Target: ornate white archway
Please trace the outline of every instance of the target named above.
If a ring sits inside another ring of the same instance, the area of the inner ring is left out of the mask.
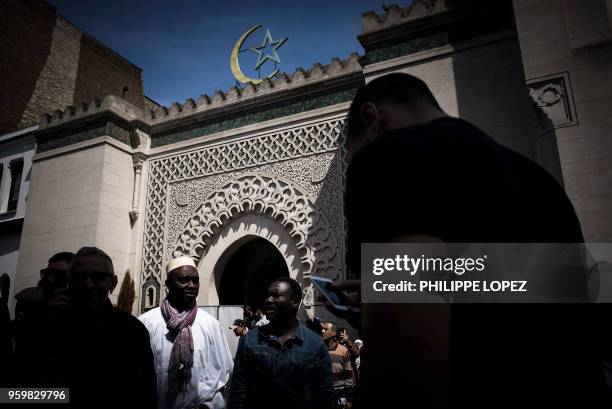
[[[215,283],[219,279],[218,275],[232,252],[255,236],[267,239],[278,249],[285,259],[291,276],[300,280],[312,274],[334,277],[340,273],[341,265],[337,241],[326,219],[316,207],[315,203],[303,189],[288,180],[271,175],[261,174],[245,174],[234,180],[225,184],[212,194],[199,206],[186,224],[171,253],[174,257],[188,255],[199,261],[199,270],[203,284],[198,302],[209,304],[218,304],[218,297]]]
[[[302,271],[299,259],[299,250],[285,229],[277,222],[263,215],[251,213],[242,216],[235,219],[216,234],[206,253],[198,263],[201,285],[198,301],[199,305],[219,305],[218,284],[229,259],[238,249],[251,240],[258,238],[264,238],[277,248],[287,264],[290,277],[297,279],[301,278]]]

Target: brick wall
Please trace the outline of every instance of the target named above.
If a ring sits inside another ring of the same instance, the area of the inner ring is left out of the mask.
[[[0,48],[2,56],[0,63],[0,134],[8,133],[17,129],[17,125],[20,121],[34,91],[35,85],[49,54],[56,17],[55,9],[43,0],[2,0],[0,4]]]
[[[18,124],[18,128],[22,129],[38,123],[39,116],[50,110],[61,109],[73,103],[77,70],[79,63],[79,45],[82,33],[62,17],[58,16],[53,30],[50,51],[42,70],[37,79],[33,92]]]
[[[94,97],[101,99],[108,93],[120,96],[139,107],[144,108],[143,88],[140,69],[74,26],[56,13],[55,8],[43,0],[2,0],[0,4],[0,92],[0,135],[35,125],[40,115],[90,100]]]
[[[141,79],[141,70],[128,62],[111,50],[103,46],[94,39],[86,35],[82,35],[80,43],[80,52],[74,97],[74,103],[91,100],[94,96],[100,98],[107,94],[113,94],[121,97],[142,109],[144,106],[143,87]],[[125,86],[127,91],[123,92]]]

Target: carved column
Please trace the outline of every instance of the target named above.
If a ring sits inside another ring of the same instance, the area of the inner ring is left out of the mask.
[[[140,211],[140,202],[142,179],[142,174],[144,163],[146,159],[146,154],[145,156],[142,152],[138,152],[133,155],[134,177],[134,185],[132,203],[132,208],[129,213],[132,227],[138,218]]]

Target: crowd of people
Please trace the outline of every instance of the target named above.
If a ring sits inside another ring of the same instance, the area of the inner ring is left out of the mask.
[[[336,283],[329,290],[343,292],[358,309],[338,310],[328,306],[333,314],[350,322],[365,342],[351,340],[346,330],[316,319],[301,323],[297,318],[303,291],[296,281],[285,276],[272,281],[258,310],[245,307],[245,315],[230,327],[241,340],[233,357],[218,321],[195,305],[200,283],[195,262],[187,256],[171,260],[166,267],[167,296],[160,305],[137,318],[114,308],[108,297],[118,283],[110,257],[98,248],[84,247],[75,254],[61,252],[50,259],[37,287],[18,292],[14,322],[7,324],[6,280],[2,280],[2,327],[10,328],[13,340],[2,344],[13,365],[2,367],[3,383],[8,386],[68,387],[73,407],[246,408],[278,408],[313,409],[389,407],[443,408],[452,407],[609,407],[610,395],[601,363],[612,361],[606,311],[593,305],[561,304],[540,305],[360,304],[359,280]],[[350,160],[346,178],[347,266],[353,276],[360,277],[360,243],[431,242],[444,243],[583,242],[580,225],[568,196],[552,176],[532,161],[503,146],[465,120],[449,117],[441,108],[425,83],[413,76],[396,73],[375,78],[357,92],[349,111],[347,131]],[[385,222],[375,215],[393,214],[393,222]]]
[[[281,277],[271,283],[261,307],[253,311],[246,305],[243,319],[236,319],[231,327],[241,339],[236,356],[232,356],[219,321],[196,306],[199,289],[199,279],[195,261],[189,257],[177,257],[166,265],[167,296],[159,307],[151,309],[137,318],[114,307],[108,296],[118,284],[111,258],[103,251],[94,247],[83,247],[76,253],[62,252],[51,257],[47,267],[42,269],[39,284],[18,292],[15,319],[6,327],[12,338],[2,351],[10,365],[3,366],[3,385],[13,387],[68,387],[72,407],[111,407],[119,404],[147,408],[279,408],[294,407],[331,409],[350,407],[358,376],[359,342],[351,342],[346,329],[316,320],[302,324],[296,319],[302,292],[300,285],[290,277]]]

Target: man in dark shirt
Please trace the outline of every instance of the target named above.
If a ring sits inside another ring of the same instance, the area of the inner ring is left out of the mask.
[[[283,277],[275,280],[268,288],[265,303],[265,313],[270,321],[268,325],[253,328],[240,342],[237,350],[228,404],[228,408],[233,409],[247,408],[286,409],[332,409],[334,405],[334,393],[330,358],[327,348],[319,336],[299,323],[296,316],[301,300],[301,290],[299,284],[291,278]]]
[[[106,253],[94,247],[83,247],[76,255],[69,269],[68,288],[57,290],[49,305],[50,332],[48,337],[50,370],[45,374],[46,386],[70,388],[70,407],[89,408],[130,407],[156,408],[157,390],[153,359],[147,330],[137,318],[114,308],[108,297],[117,284],[117,278],[114,273],[112,261]]]
[[[580,225],[568,197],[552,176],[532,161],[502,146],[469,122],[447,116],[441,109],[426,85],[415,77],[404,74],[391,74],[372,81],[357,93],[350,110],[348,124],[350,163],[347,175],[345,208],[348,228],[348,267],[358,277],[360,269],[360,243],[404,242],[481,243],[545,242],[578,243],[583,241]],[[450,305],[386,304],[365,304],[362,309],[362,337],[369,347],[363,351],[361,401],[366,406],[385,398],[397,402],[411,402],[421,407],[499,407],[530,403],[556,406],[583,403],[590,407],[600,400],[605,391],[592,323],[593,305],[464,304]],[[402,350],[402,354],[393,358],[393,366],[403,368],[402,378],[382,379],[388,361],[382,358],[391,350]],[[399,331],[381,336],[391,323],[404,322]],[[401,397],[392,394],[399,390],[405,391]]]
[[[41,380],[34,377],[45,371],[44,366],[48,364],[43,358],[49,354],[47,350],[49,346],[45,339],[45,332],[48,326],[47,317],[47,305],[53,297],[56,290],[67,287],[68,270],[74,256],[72,252],[60,252],[52,256],[48,261],[48,266],[40,271],[40,280],[36,287],[29,287],[16,294],[15,318],[12,323],[12,329],[15,345],[13,369],[12,386],[34,387],[40,385]]]

